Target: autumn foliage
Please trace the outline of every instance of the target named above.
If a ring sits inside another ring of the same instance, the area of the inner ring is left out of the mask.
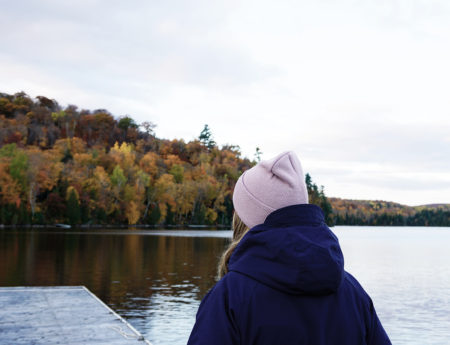
[[[13,95],[0,93],[0,224],[50,224],[59,223],[82,224],[185,224],[230,225],[233,210],[232,193],[235,183],[242,172],[251,167],[260,159],[261,151],[257,148],[254,161],[241,157],[239,146],[231,145],[218,146],[212,137],[209,127],[205,125],[197,140],[186,142],[178,139],[170,140],[156,138],[154,131],[155,125],[151,122],[137,123],[128,115],[116,118],[106,110],[84,110],[72,105],[63,108],[54,100],[41,96],[33,99],[21,91]],[[321,206],[328,225],[429,225],[450,226],[450,205],[412,207],[381,201],[363,201],[326,198],[323,187],[318,187],[307,173],[306,180],[310,202]]]
[[[446,204],[441,204],[418,206],[408,206],[392,202],[377,200],[352,200],[336,198],[329,199],[333,209],[333,222],[337,225],[351,225],[412,226],[450,226],[450,205]]]
[[[129,115],[116,119],[106,110],[80,110],[72,104],[63,109],[56,101],[40,96],[33,100],[22,92],[14,95],[0,94],[0,224],[61,223],[79,224],[83,223],[108,224],[126,223],[131,224],[229,224],[232,216],[232,190],[239,175],[255,163],[240,156],[239,146],[225,145],[220,148],[211,140],[195,140],[187,143],[182,140],[166,140],[157,138],[153,131],[155,126],[149,121],[138,126]]]

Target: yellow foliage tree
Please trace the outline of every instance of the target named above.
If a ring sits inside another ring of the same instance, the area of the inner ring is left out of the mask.
[[[175,197],[176,190],[175,186],[174,177],[170,174],[164,174],[155,182],[155,192],[154,196],[156,201],[158,204],[161,214],[160,221],[165,220],[167,213],[167,205],[169,205],[173,208],[177,207],[176,206]]]
[[[140,218],[141,212],[140,214],[139,207],[134,201],[130,201],[127,205],[126,210],[126,215],[128,222],[128,224],[136,224]]]
[[[13,204],[19,207],[21,202],[20,193],[20,187],[17,182],[13,179],[9,173],[9,167],[7,163],[0,163],[0,204],[6,205],[9,204]]]
[[[141,169],[153,178],[156,178],[158,174],[158,161],[160,158],[156,153],[152,152],[148,152],[143,156],[139,162],[139,165]]]

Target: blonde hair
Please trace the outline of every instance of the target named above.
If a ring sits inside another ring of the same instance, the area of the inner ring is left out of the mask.
[[[218,279],[222,278],[228,271],[228,265],[230,258],[240,241],[243,237],[249,230],[249,229],[239,217],[235,211],[233,215],[232,225],[233,235],[231,243],[221,256],[218,267]]]

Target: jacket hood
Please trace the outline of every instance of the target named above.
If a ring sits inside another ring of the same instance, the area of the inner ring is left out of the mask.
[[[229,270],[241,273],[275,289],[291,294],[304,295],[320,295],[331,294],[337,290],[342,280],[344,271],[344,259],[337,238],[325,224],[322,210],[318,206],[309,204],[300,204],[281,208],[269,214],[264,223],[256,226],[246,233],[238,245],[229,261]]]

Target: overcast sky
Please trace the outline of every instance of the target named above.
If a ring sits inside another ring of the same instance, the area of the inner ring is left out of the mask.
[[[151,121],[157,124],[156,135],[163,138],[183,138],[187,141],[197,137],[205,124],[209,125],[218,144],[235,144],[241,147],[243,154],[251,158],[258,145],[263,152],[263,159],[267,159],[285,150],[294,150],[299,156],[304,168],[318,184],[324,185],[328,196],[361,199],[382,199],[413,205],[432,203],[450,203],[450,2],[435,0],[248,1],[238,0],[133,1],[97,0],[62,1],[58,0],[20,1],[0,0],[0,28],[2,35],[0,50],[0,92],[14,93],[23,90],[32,96],[43,95],[57,100],[61,105],[74,104],[88,109],[106,108],[116,116],[129,114],[138,122]]]

